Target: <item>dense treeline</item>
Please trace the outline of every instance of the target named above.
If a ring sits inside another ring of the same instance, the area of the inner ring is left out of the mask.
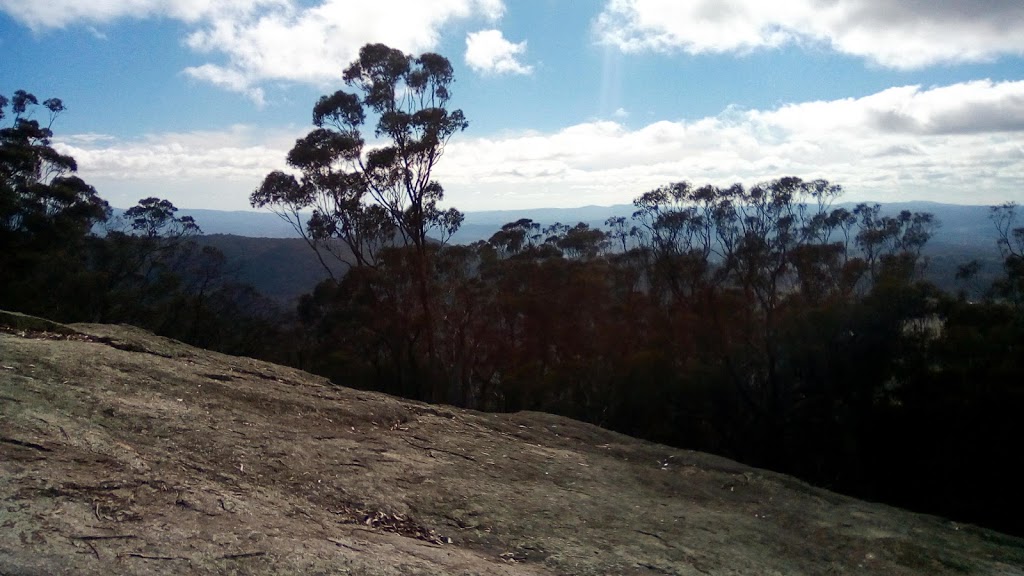
[[[611,219],[605,229],[557,224],[545,228],[527,219],[509,223],[487,241],[461,247],[444,244],[463,219],[457,209],[440,210],[444,188],[430,177],[448,139],[468,126],[460,110],[447,111],[453,74],[447,59],[430,53],[415,57],[373,44],[343,74],[350,89],[322,97],[313,109],[314,130],[287,155],[291,172],[272,172],[252,195],[253,206],[268,207],[293,224],[332,276],[300,301],[293,328],[257,295],[230,282],[217,253],[198,249],[189,239],[197,227],[162,200],[146,199],[103,236],[88,233],[108,213],[105,203],[73,174],[74,162],[49,148],[49,131],[24,118],[24,93],[14,97],[14,127],[2,131],[3,188],[0,192],[0,305],[65,320],[128,321],[201,345],[288,363],[328,376],[337,383],[485,410],[541,410],[567,415],[651,440],[725,455],[849,493],[1024,534],[1024,502],[1011,467],[1024,431],[1024,353],[1024,229],[1016,227],[1014,205],[993,208],[994,238],[1004,252],[1006,273],[982,302],[947,294],[923,280],[923,249],[938,223],[928,213],[885,214],[878,205],[832,208],[842,189],[828,182],[784,178],[749,187],[671,184],[639,196],[633,219]],[[369,120],[378,142],[368,148],[362,135]],[[965,263],[959,274],[969,278],[978,268]],[[36,165],[21,167],[19,158],[30,156]]]
[[[59,152],[51,144],[53,122],[64,109],[62,101],[52,97],[41,104],[33,94],[18,90],[10,100],[0,95],[0,121],[10,115],[10,125],[0,128],[0,308],[36,314],[64,322],[129,323],[200,346],[232,353],[286,359],[276,351],[275,335],[281,332],[282,315],[274,305],[250,288],[233,281],[222,253],[198,246],[192,238],[201,231],[191,217],[176,217],[177,210],[169,201],[146,197],[119,218],[112,218],[109,206],[93,188],[76,175],[76,160]]]

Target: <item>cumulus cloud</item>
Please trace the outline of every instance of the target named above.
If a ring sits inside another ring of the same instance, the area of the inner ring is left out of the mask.
[[[169,18],[191,23],[214,19],[243,17],[262,9],[287,7],[288,0],[105,0],[98,3],[78,0],[49,0],[45,2],[27,2],[23,0],[0,0],[0,9],[15,19],[37,31],[49,28],[61,28],[75,24],[103,24],[125,18],[143,19],[148,18]]]
[[[359,48],[367,43],[382,42],[406,52],[417,53],[434,49],[438,45],[441,27],[454,20],[477,17],[492,21],[502,17],[505,8],[502,0],[376,0],[372,2],[354,2],[350,0],[316,0],[312,5],[295,0],[105,0],[101,2],[85,2],[81,0],[50,0],[46,2],[26,2],[22,0],[0,0],[0,9],[36,30],[79,24],[93,25],[128,18],[168,18],[186,23],[189,30],[184,42],[189,48],[214,60],[183,70],[187,75],[245,95],[257,102],[264,100],[260,83],[279,80],[326,85],[340,78],[343,68],[357,56]]]
[[[515,43],[510,42],[504,38],[501,30],[491,29],[470,33],[466,36],[466,46],[465,61],[475,71],[487,74],[528,74],[532,72],[532,66],[523,64],[516,58],[526,52],[526,41]]]
[[[230,91],[241,93],[249,98],[255,104],[260,107],[265,106],[265,95],[262,88],[254,86],[246,76],[237,70],[211,64],[207,64],[197,67],[189,67],[182,71],[187,75],[198,80],[207,82]]]
[[[403,51],[417,53],[435,48],[438,42],[441,26],[454,19],[480,16],[494,20],[504,12],[501,0],[441,0],[430,2],[403,0],[380,0],[373,2],[352,2],[345,0],[324,0],[317,5],[307,8],[290,7],[265,13],[254,19],[218,18],[190,34],[186,40],[187,45],[196,51],[227,56],[228,64],[222,68],[236,73],[251,83],[267,80],[286,80],[314,83],[330,82],[339,78],[343,67],[357,56],[360,47],[371,42],[383,42]]]
[[[961,134],[1013,132],[1024,132],[1024,81],[995,83],[989,80],[979,80],[923,90],[918,85],[892,88],[861,98],[787,105],[770,112],[751,112],[750,116],[768,125],[783,126],[803,134],[878,134],[920,136],[947,136]]]
[[[940,2],[928,0],[793,0],[781,3],[757,0],[610,0],[595,21],[595,30],[599,40],[628,52],[681,50],[690,53],[743,52],[802,42],[821,43],[843,53],[865,58],[882,66],[905,69],[936,64],[987,61],[1002,55],[1024,55],[1024,4],[1018,0],[948,0]]]
[[[614,120],[591,121],[548,133],[534,132],[475,138],[459,137],[450,143],[435,175],[446,188],[448,201],[464,210],[626,203],[658,185],[686,179],[697,183],[752,183],[786,175],[829,179],[848,188],[847,199],[888,201],[922,199],[950,202],[990,204],[1013,200],[1024,203],[1024,82],[979,81],[932,88],[896,87],[860,98],[798,103],[767,110],[726,109],[719,115],[683,121],[659,121],[632,130]],[[304,130],[263,131],[241,126],[222,132],[153,135],[131,142],[90,134],[62,138],[60,149],[77,157],[83,177],[117,205],[131,205],[145,190],[170,198],[176,205],[197,208],[244,209],[248,195],[269,171],[283,168],[285,155]]]
[[[80,177],[96,187],[100,194],[115,206],[126,207],[133,205],[144,196],[157,196],[169,199],[179,207],[239,210],[248,208],[248,196],[270,171],[283,168],[285,155],[297,139],[305,134],[305,129],[262,130],[251,126],[237,125],[223,130],[152,134],[134,139],[121,139],[110,135],[88,134],[61,136],[55,143],[56,149],[77,159]]]
[[[626,203],[641,193],[665,183],[682,180],[723,184],[737,181],[751,183],[785,175],[827,179],[842,184],[859,199],[898,200],[923,199],[964,203],[994,203],[1009,200],[1024,201],[1019,185],[1024,171],[1024,83],[979,81],[927,89],[915,86],[893,88],[861,98],[791,104],[770,110],[726,110],[716,116],[684,121],[660,121],[632,130],[615,121],[593,121],[552,133],[526,133],[510,137],[465,139],[452,142],[437,174],[454,199],[463,194],[479,210],[491,200],[478,191],[491,189],[503,207]],[[542,200],[528,194],[539,191],[545,195]]]

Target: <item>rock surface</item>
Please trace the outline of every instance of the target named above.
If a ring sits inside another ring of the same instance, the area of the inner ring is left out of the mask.
[[[273,574],[332,575],[499,574],[645,575],[946,574],[1024,575],[1024,541],[990,531],[837,495],[788,477],[709,455],[647,443],[578,422],[538,413],[487,414],[422,404],[336,386],[301,371],[201,350],[127,326],[85,325],[61,326],[0,312],[0,482],[0,574]]]

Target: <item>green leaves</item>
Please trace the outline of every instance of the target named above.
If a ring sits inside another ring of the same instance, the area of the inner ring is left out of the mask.
[[[349,131],[339,132],[323,128],[319,128],[311,132],[305,137],[296,141],[295,145],[289,153],[287,159],[289,165],[305,172],[323,172],[333,170],[335,165],[341,161],[353,162],[358,161],[363,145],[363,140],[356,131]]]
[[[310,204],[310,200],[304,193],[295,177],[280,171],[274,171],[267,176],[259,188],[250,195],[250,202],[252,206],[259,208],[280,205],[292,205],[303,208]]]
[[[8,239],[25,247],[38,242],[58,242],[87,234],[94,223],[106,220],[109,215],[109,206],[97,194],[94,188],[72,174],[78,167],[73,157],[59,153],[51,145],[52,130],[31,118],[34,108],[40,104],[34,95],[23,90],[17,90],[10,100],[0,95],[0,119],[4,116],[3,111],[9,103],[14,116],[12,125],[0,129],[0,230],[9,233]],[[44,101],[43,105],[53,117],[65,109],[60,99],[52,98]]]
[[[201,233],[200,229],[191,216],[178,217],[174,215],[178,210],[170,201],[152,197],[141,199],[137,205],[125,211],[124,217],[129,222],[131,230],[148,238],[168,237],[176,239]]]
[[[344,72],[343,77],[346,83],[364,93],[363,104],[370,107],[374,112],[380,113],[392,107],[395,100],[399,84],[404,81],[410,70],[411,58],[400,51],[381,44],[369,44],[360,49],[359,59],[351,64]]]
[[[437,204],[443,200],[443,188],[430,177],[448,139],[469,126],[461,110],[446,110],[454,77],[451,63],[441,55],[429,53],[414,57],[382,44],[369,44],[360,49],[359,58],[344,69],[343,80],[354,92],[341,90],[321,97],[313,107],[312,121],[317,128],[295,143],[286,160],[300,173],[294,176],[278,172],[271,173],[249,199],[254,207],[270,207],[289,222],[319,250],[330,237],[340,239],[351,247],[359,263],[373,261],[362,250],[392,241],[396,232],[403,243],[425,251],[428,232],[433,230],[446,240],[463,221],[459,211],[438,209]],[[384,141],[368,150],[362,130],[368,116],[375,117],[374,135]],[[307,222],[297,212],[314,207],[316,216]]]
[[[356,130],[365,120],[365,114],[359,99],[356,95],[347,93],[343,91],[338,91],[333,94],[322,96],[314,107],[313,112],[313,123],[317,126],[322,128],[326,123],[340,130]]]
[[[29,105],[38,105],[38,100],[34,95],[23,90],[17,90],[11,100],[12,106],[12,110],[17,118],[27,111]]]

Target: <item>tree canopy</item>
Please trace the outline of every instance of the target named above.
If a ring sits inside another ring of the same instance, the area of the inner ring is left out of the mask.
[[[461,110],[448,110],[454,76],[450,62],[439,54],[427,53],[415,57],[381,44],[369,44],[360,49],[359,58],[346,68],[342,77],[353,92],[341,90],[321,97],[313,107],[312,119],[316,128],[295,143],[286,161],[300,176],[273,171],[250,197],[253,207],[269,207],[287,220],[318,249],[330,249],[329,239],[337,239],[346,244],[358,265],[375,265],[379,249],[395,242],[415,247],[418,252],[426,252],[431,232],[442,242],[458,229],[463,215],[454,209],[443,210],[438,204],[444,199],[443,187],[431,175],[451,137],[469,126]],[[366,126],[368,116],[376,118],[371,137]],[[304,223],[299,212],[309,210],[310,217]],[[368,146],[367,139],[379,139]]]
[[[11,124],[0,129],[0,234],[3,242],[19,251],[41,250],[83,235],[94,225],[109,217],[109,205],[97,195],[96,190],[74,174],[78,170],[74,158],[60,153],[52,145],[52,123],[65,109],[61,99],[49,98],[40,105],[35,95],[18,89],[10,100],[0,95],[0,121],[11,115]],[[37,115],[45,115],[47,120],[40,122]]]
[[[192,239],[201,231],[191,216],[179,216],[171,201],[145,197],[115,220],[108,204],[93,187],[76,175],[78,165],[73,157],[61,153],[53,143],[53,124],[66,109],[60,98],[42,100],[27,91],[17,90],[10,99],[0,94],[0,119],[10,122],[0,128],[0,308],[25,312],[67,322],[127,322],[193,343],[235,352],[268,353],[264,339],[280,331],[269,321],[277,312],[253,290],[230,279],[223,256],[215,250],[199,247]],[[256,334],[234,332],[247,326]]]

